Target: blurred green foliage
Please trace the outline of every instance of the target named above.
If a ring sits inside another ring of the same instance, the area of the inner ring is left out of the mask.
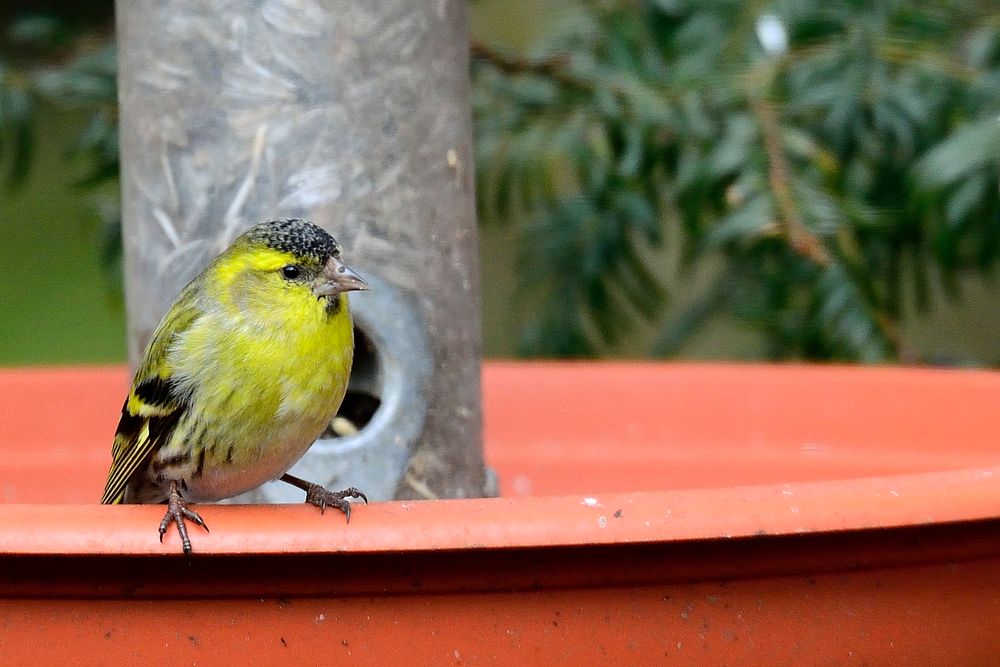
[[[904,290],[914,291],[922,308],[938,275],[955,298],[963,272],[991,274],[1000,250],[1000,9],[992,2],[801,1],[777,2],[650,0],[583,0],[570,4],[523,49],[475,38],[471,46],[480,218],[513,231],[518,261],[519,351],[528,356],[597,356],[618,344],[640,323],[659,327],[651,355],[670,356],[720,314],[745,322],[766,337],[769,357],[879,361],[909,356],[898,333]],[[0,62],[0,185],[16,189],[30,169],[39,113],[71,107],[89,118],[66,154],[86,166],[77,186],[101,194],[105,262],[113,267],[121,248],[114,185],[118,170],[114,48],[107,22],[82,23],[44,15],[14,20],[5,34]],[[667,308],[668,297],[678,291],[660,265],[663,246],[680,246],[686,271],[710,263],[718,267],[710,284],[681,308]]]
[[[88,120],[64,153],[65,160],[84,165],[75,183],[76,188],[91,195],[89,201],[104,222],[100,232],[101,257],[113,283],[120,281],[121,229],[116,187],[119,169],[117,115],[116,52],[109,27],[105,21],[107,13],[96,12],[96,27],[53,15],[29,14],[11,21],[2,39],[3,48],[0,57],[0,184],[9,189],[21,186],[33,165],[32,158],[42,115],[53,115],[65,110],[81,112]]]
[[[518,226],[523,299],[523,355],[591,356],[629,332],[637,318],[663,320],[653,355],[669,355],[717,314],[725,312],[759,329],[767,338],[770,357],[875,361],[892,360],[902,352],[898,331],[904,276],[911,276],[919,307],[926,307],[930,275],[941,275],[955,296],[961,270],[992,272],[1000,247],[1000,8],[989,2],[866,2],[854,1],[746,2],[742,0],[578,2],[558,25],[520,53],[473,42],[480,209],[483,220]],[[662,308],[666,290],[652,261],[657,245],[682,243],[685,264],[720,261],[715,282],[679,313]]]

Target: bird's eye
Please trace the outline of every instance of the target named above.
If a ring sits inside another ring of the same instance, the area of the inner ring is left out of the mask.
[[[281,270],[283,276],[288,279],[293,280],[297,278],[301,275],[301,270],[299,266],[293,265],[285,265]]]

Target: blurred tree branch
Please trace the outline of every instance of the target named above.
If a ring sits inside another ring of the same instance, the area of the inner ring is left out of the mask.
[[[663,333],[652,352],[671,355],[714,316],[725,312],[759,329],[768,338],[771,357],[878,361],[894,359],[903,351],[898,324],[904,276],[912,275],[918,305],[926,307],[929,276],[942,275],[951,286],[958,271],[991,272],[1000,250],[1000,123],[990,123],[1000,112],[1000,11],[987,2],[757,3],[728,1],[649,0],[623,3],[581,2],[568,11],[564,20],[521,54],[510,55],[482,45],[473,45],[476,112],[479,130],[479,195],[482,217],[526,229],[545,229],[545,244],[526,243],[521,254],[548,259],[533,264],[532,283],[523,285],[524,354],[593,355],[627,334],[636,318],[662,319]],[[668,233],[682,246],[686,263],[722,262],[718,280],[687,309],[664,311],[664,276],[655,248]],[[630,240],[628,272],[648,276],[659,291],[586,291],[580,285],[619,282],[610,259],[619,254],[622,235]],[[568,246],[593,262],[554,261],[546,249]],[[602,233],[585,233],[587,215],[603,221]],[[629,192],[629,206],[615,209],[613,193]]]
[[[571,88],[575,88],[585,91],[590,91],[594,88],[586,82],[574,77],[567,71],[565,58],[557,57],[545,60],[538,61],[503,53],[473,38],[470,43],[470,57],[474,59],[488,63],[498,70],[510,75],[531,74],[549,78]]]
[[[780,213],[781,227],[791,249],[795,252],[821,266],[828,266],[831,260],[822,243],[803,223],[798,213],[789,181],[789,167],[782,145],[776,111],[773,105],[766,101],[758,100],[750,102],[750,106],[759,122],[763,136],[763,143],[767,158],[768,183]]]

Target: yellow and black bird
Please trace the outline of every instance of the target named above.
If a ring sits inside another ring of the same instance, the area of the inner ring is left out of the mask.
[[[346,292],[367,289],[366,282],[342,262],[340,247],[331,235],[312,223],[298,219],[281,219],[258,224],[240,236],[182,291],[152,336],[126,399],[113,444],[111,466],[101,503],[167,503],[167,511],[159,527],[161,541],[171,523],[176,523],[185,554],[191,552],[185,518],[207,528],[203,519],[186,503],[221,500],[244,492],[278,478],[306,491],[306,503],[339,508],[350,518],[350,498],[368,499],[354,487],[335,493],[286,473],[329,424],[345,395],[353,359],[353,326]]]

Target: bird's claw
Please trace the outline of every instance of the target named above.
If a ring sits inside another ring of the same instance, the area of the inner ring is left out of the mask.
[[[166,512],[159,526],[159,538],[161,543],[171,523],[175,523],[182,543],[183,550],[186,556],[190,557],[192,548],[185,521],[186,518],[208,531],[207,524],[197,512],[188,508],[185,502],[177,492],[175,488],[172,488],[168,499]]]
[[[314,505],[320,508],[321,514],[325,513],[326,506],[335,507],[344,513],[348,524],[351,516],[351,502],[346,498],[354,498],[361,499],[367,504],[368,500],[364,493],[354,487],[350,487],[341,491],[330,491],[317,484],[310,484],[306,492],[306,502]]]

